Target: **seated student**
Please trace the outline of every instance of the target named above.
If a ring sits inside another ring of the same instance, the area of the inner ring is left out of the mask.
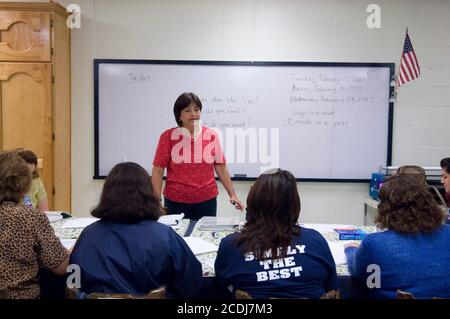
[[[380,203],[378,207],[378,214],[375,220],[378,226],[386,231],[366,235],[358,249],[357,244],[351,243],[347,245],[345,250],[351,275],[365,282],[373,272],[367,270],[369,265],[379,265],[380,287],[371,289],[368,297],[375,298],[395,298],[397,288],[411,293],[418,298],[450,297],[450,251],[449,247],[450,237],[450,226],[442,224],[444,215],[429,191],[414,176],[404,175],[395,175],[383,184],[380,193]]]
[[[56,236],[46,216],[37,210],[21,204],[24,196],[29,191],[32,177],[25,161],[13,152],[0,153],[0,266],[0,287],[8,288],[8,297],[12,299],[23,299],[40,298],[40,287],[38,275],[39,268],[46,268],[59,275],[65,274],[69,258],[69,254]]]
[[[450,225],[450,157],[446,158],[443,158],[440,163],[440,164],[442,171],[441,183],[444,185],[445,191],[445,199],[447,207],[447,214],[446,223]]]
[[[233,293],[237,289],[244,290],[255,298],[319,298],[328,291],[337,289],[337,278],[335,264],[326,240],[315,230],[300,227],[297,222],[300,211],[300,200],[294,175],[287,171],[278,169],[265,172],[259,176],[249,193],[247,200],[248,219],[243,229],[239,232],[229,235],[221,241],[215,264],[215,271],[218,282],[225,287],[233,286]]]
[[[37,167],[38,159],[35,153],[30,150],[22,149],[17,149],[16,151],[19,156],[27,163],[29,168],[32,173],[33,178],[31,188],[29,192],[25,197],[25,204],[27,204],[28,200],[31,201],[32,208],[36,208],[41,211],[48,211],[48,204],[47,193],[41,179],[40,179]]]
[[[145,295],[151,290],[166,285],[167,297],[188,298],[196,296],[202,281],[202,269],[200,263],[185,242],[172,228],[157,221],[161,214],[161,207],[160,202],[154,195],[150,176],[139,164],[127,162],[116,165],[107,176],[98,206],[92,211],[92,215],[101,219],[90,225],[83,230],[71,254],[71,263],[79,265],[81,270],[81,291],[88,293],[94,292],[107,293],[127,293],[135,295]]]
[[[440,164],[442,171],[441,183],[445,186],[447,206],[450,207],[450,157],[446,158],[443,158],[440,163]]]

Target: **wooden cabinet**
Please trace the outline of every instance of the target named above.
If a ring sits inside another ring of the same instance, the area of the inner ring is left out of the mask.
[[[71,202],[70,107],[70,31],[65,24],[68,15],[63,7],[55,3],[22,3],[0,2],[0,148],[5,150],[21,147],[33,150],[42,163],[40,174],[47,191],[50,209],[71,211]]]

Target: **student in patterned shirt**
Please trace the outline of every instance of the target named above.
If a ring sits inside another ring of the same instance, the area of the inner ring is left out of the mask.
[[[165,205],[168,209],[169,214],[184,213],[187,219],[197,220],[204,216],[216,216],[218,188],[215,180],[214,171],[216,172],[228,194],[231,203],[238,209],[242,211],[243,205],[235,193],[218,137],[214,130],[200,126],[200,120],[202,105],[200,100],[194,93],[183,93],[176,101],[174,107],[174,115],[178,127],[169,129],[161,134],[153,163],[152,176],[153,188],[157,197],[161,200],[161,194],[164,170],[167,169],[167,178],[164,193]]]
[[[46,216],[36,209],[25,206],[22,202],[24,195],[28,193],[32,180],[31,173],[25,161],[12,151],[0,154],[0,270],[0,288],[8,288],[8,298],[17,299],[25,299],[40,298],[40,287],[38,275],[39,268],[46,268],[59,275],[65,274],[68,263],[69,252],[64,248],[52,229]]]

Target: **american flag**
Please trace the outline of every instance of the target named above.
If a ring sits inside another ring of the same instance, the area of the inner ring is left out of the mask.
[[[406,30],[406,35],[404,43],[403,51],[400,63],[400,67],[399,74],[397,82],[398,86],[400,86],[406,83],[419,77],[420,73],[420,69],[418,61],[412,45],[408,34],[408,30]]]

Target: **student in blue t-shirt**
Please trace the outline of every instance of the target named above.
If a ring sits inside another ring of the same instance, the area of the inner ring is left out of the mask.
[[[375,221],[379,227],[387,230],[380,232],[366,235],[359,248],[354,244],[347,245],[345,252],[347,257],[349,269],[351,274],[365,283],[369,282],[369,297],[376,298],[395,298],[397,289],[412,293],[416,298],[450,297],[450,226],[443,224],[444,218],[444,213],[424,184],[415,177],[408,175],[393,175],[382,187],[380,193],[380,203],[378,207],[378,214]]]
[[[245,291],[255,298],[318,298],[328,291],[337,289],[337,278],[335,264],[326,240],[315,230],[300,227],[297,223],[300,211],[300,201],[295,178],[290,172],[279,169],[264,172],[256,181],[249,193],[247,200],[247,221],[242,231],[229,235],[221,241],[215,264],[215,271],[218,282],[224,287],[232,286],[233,290],[240,289]]]
[[[101,219],[86,227],[81,234],[72,252],[70,262],[79,265],[81,269],[81,291],[88,293],[94,292],[109,293],[129,293],[135,295],[145,295],[151,290],[165,285],[167,297],[186,298],[196,297],[201,285],[202,275],[201,265],[185,242],[172,228],[157,221],[161,214],[161,208],[159,200],[154,195],[150,177],[142,167],[134,163],[122,163],[115,166],[106,178],[100,202],[96,208],[92,211],[92,215]]]

